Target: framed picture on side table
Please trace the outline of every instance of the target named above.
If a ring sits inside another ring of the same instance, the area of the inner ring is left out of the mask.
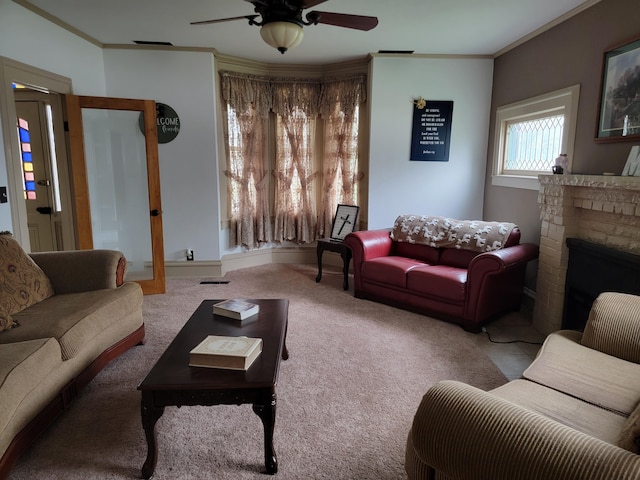
[[[349,233],[353,232],[355,228],[359,210],[358,206],[339,204],[334,218],[330,238],[331,240],[340,241],[344,240],[345,236]]]
[[[640,37],[613,48],[604,53],[598,122],[595,140],[597,143],[640,139],[640,83],[639,79],[640,63]]]

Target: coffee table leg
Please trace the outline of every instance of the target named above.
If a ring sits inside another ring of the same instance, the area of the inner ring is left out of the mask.
[[[147,456],[142,468],[142,475],[144,479],[149,480],[153,475],[157,461],[157,440],[155,428],[156,421],[162,416],[165,407],[153,408],[153,399],[152,392],[142,392],[141,410],[142,424],[144,429],[147,442],[148,451]]]
[[[276,393],[272,392],[270,398],[263,404],[254,404],[253,407],[254,412],[261,418],[264,428],[265,465],[266,469],[265,473],[272,475],[276,473],[278,468],[277,463],[277,459],[273,444],[273,435],[275,423],[276,407]]]

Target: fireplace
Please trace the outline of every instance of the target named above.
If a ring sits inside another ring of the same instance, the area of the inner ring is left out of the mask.
[[[640,295],[640,255],[631,254],[576,238],[568,238],[569,258],[565,287],[565,297],[562,328],[583,330],[588,318],[588,314],[593,302],[600,293],[607,291],[613,291]]]
[[[640,177],[577,175],[539,175],[540,188],[538,198],[541,220],[540,254],[539,258],[533,324],[536,329],[545,334],[563,328],[565,290],[569,257],[568,238],[579,239],[615,251],[640,255]]]

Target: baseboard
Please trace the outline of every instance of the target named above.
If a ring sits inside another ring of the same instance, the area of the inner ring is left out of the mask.
[[[526,287],[524,287],[523,291],[522,306],[533,313],[535,302],[536,296],[536,292]]]
[[[218,278],[222,277],[228,272],[240,269],[275,263],[286,264],[302,263],[307,264],[317,264],[316,245],[311,246],[266,248],[258,249],[245,252],[224,255],[221,260],[203,261],[170,261],[165,263],[166,276],[177,278],[202,277]],[[342,266],[342,261],[339,255],[330,255],[330,251],[327,255],[323,255],[323,264],[328,265]]]
[[[167,277],[181,278],[202,277],[218,277],[222,276],[222,261],[218,260],[219,261],[173,261],[165,262],[165,273]]]

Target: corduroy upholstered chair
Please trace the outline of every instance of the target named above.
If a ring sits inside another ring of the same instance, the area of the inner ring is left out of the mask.
[[[593,304],[584,333],[564,330],[548,336],[531,366],[517,379],[489,392],[455,381],[443,381],[429,389],[417,410],[407,442],[405,469],[410,479],[475,479],[508,480],[549,479],[602,480],[640,479],[640,296],[608,292],[600,295]]]

